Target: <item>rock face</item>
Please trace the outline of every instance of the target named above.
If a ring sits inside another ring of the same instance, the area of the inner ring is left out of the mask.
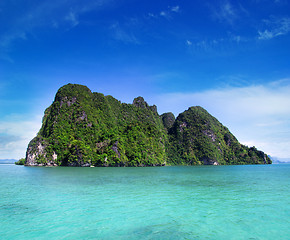
[[[56,162],[54,161],[58,158],[55,152],[54,151],[50,157],[48,151],[47,153],[47,149],[48,143],[40,136],[35,138],[30,142],[26,154],[26,158],[25,165],[36,166],[46,166],[44,165],[51,166],[57,166]]]
[[[172,113],[166,113],[159,116],[155,105],[151,106],[141,97],[135,98],[132,104],[122,103],[111,96],[105,96],[100,93],[93,93],[85,86],[73,84],[68,84],[59,89],[53,103],[45,112],[41,129],[35,138],[31,140],[27,149],[25,165],[30,166],[127,166],[158,166],[180,164],[192,165],[197,164],[215,165],[224,164],[249,164],[272,163],[267,155],[256,149],[243,146],[236,139],[222,124],[200,107],[193,107],[181,114],[176,119]]]
[[[267,155],[253,147],[249,148],[239,143],[237,139],[232,135],[228,129],[224,126],[215,118],[209,114],[206,110],[198,106],[196,107],[191,107],[186,111],[180,114],[179,115],[172,126],[168,131],[169,135],[168,162],[172,161],[173,164],[179,164],[179,163],[191,165],[198,165],[202,164],[206,165],[247,164],[264,164],[271,163],[270,159]]]
[[[84,166],[153,166],[163,165],[166,159],[167,133],[157,112],[156,106],[149,106],[142,97],[135,98],[133,104],[128,104],[122,103],[111,96],[105,96],[100,93],[93,93],[85,86],[72,84],[68,84],[58,90],[54,101],[50,107],[46,109],[42,126],[38,134],[29,144],[26,156],[26,165],[34,166],[39,165]]]
[[[175,121],[175,115],[174,117],[173,113],[169,112],[170,113],[165,113],[161,115],[161,117],[163,124],[166,129],[170,129],[173,125]]]

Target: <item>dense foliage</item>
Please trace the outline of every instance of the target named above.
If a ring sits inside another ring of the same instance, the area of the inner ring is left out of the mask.
[[[15,165],[24,165],[25,163],[25,158],[23,158],[19,159],[19,160],[15,162]]]
[[[52,105],[46,109],[42,126],[38,134],[29,144],[26,156],[26,165],[98,166],[158,166],[168,164],[212,164],[216,162],[220,164],[231,164],[264,163],[265,158],[268,162],[267,156],[254,148],[248,148],[241,145],[229,131],[203,109],[199,107],[191,108],[178,116],[176,121],[172,113],[166,113],[159,117],[156,106],[149,106],[142,97],[135,98],[132,104],[122,103],[111,96],[105,96],[100,93],[93,93],[85,86],[73,84],[69,84],[59,89]]]
[[[28,158],[34,157],[34,162],[45,165],[49,164],[79,166],[95,165],[96,166],[144,166],[163,165],[166,160],[165,146],[167,139],[167,135],[155,106],[149,107],[142,97],[136,98],[133,104],[128,104],[122,103],[111,96],[105,96],[100,93],[93,93],[85,86],[69,84],[61,88],[56,95],[55,100],[51,106],[45,112],[42,128],[40,130],[37,137],[30,143],[28,150]]]
[[[169,144],[168,150],[169,162],[175,164],[199,165],[202,164],[262,164],[271,163],[271,161],[267,155],[253,147],[249,148],[239,143],[237,139],[230,132],[227,128],[220,123],[217,119],[212,116],[204,109],[198,106],[199,107],[192,107],[179,115],[173,125],[169,130]]]

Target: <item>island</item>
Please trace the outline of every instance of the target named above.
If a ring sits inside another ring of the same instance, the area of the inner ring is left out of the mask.
[[[27,149],[25,161],[25,166],[54,166],[99,167],[132,167],[176,165],[224,165],[247,164],[272,164],[267,154],[252,147],[241,144],[232,133],[215,118],[200,106],[191,107],[176,117],[171,113],[165,113],[159,116],[156,105],[151,106],[141,97],[135,98],[132,104],[123,103],[110,95],[106,96],[101,93],[93,92],[86,86],[75,84],[67,84],[59,89],[52,104],[45,111],[41,128],[36,137],[31,140]]]

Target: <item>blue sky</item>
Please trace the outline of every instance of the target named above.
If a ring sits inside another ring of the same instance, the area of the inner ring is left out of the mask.
[[[93,91],[111,95],[120,100],[129,103],[137,96],[143,96],[148,103],[157,105],[159,113],[171,111],[176,115],[191,106],[199,105],[205,108],[231,130],[240,142],[260,149],[273,156],[290,162],[290,3],[286,0],[251,0],[241,1],[219,0],[212,1],[192,0],[145,1],[129,0],[59,0],[55,1],[21,0],[1,0],[0,8],[0,158],[24,158],[27,145],[40,128],[44,110],[51,104],[58,88],[67,83],[77,83],[86,85]]]

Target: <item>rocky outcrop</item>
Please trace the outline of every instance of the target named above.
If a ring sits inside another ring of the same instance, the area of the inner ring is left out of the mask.
[[[166,129],[170,129],[173,125],[175,120],[175,117],[173,113],[171,112],[167,112],[169,113],[165,113],[161,115],[161,117],[163,124]]]
[[[148,103],[143,99],[145,98],[138,96],[140,97],[138,97],[133,100],[133,105],[140,108],[147,108],[149,107]]]
[[[192,165],[196,164],[211,165],[245,164],[266,164],[271,163],[270,157],[254,148],[249,148],[239,143],[233,134],[215,118],[209,114],[206,110],[198,106],[196,107],[191,107],[186,111],[180,114],[179,114],[171,128],[168,129],[170,143],[169,141],[168,153],[169,157],[168,161],[174,161],[174,163],[182,162],[184,164]]]
[[[259,164],[267,164],[272,162],[267,155],[253,147],[249,148],[239,143],[237,139],[232,135],[228,129],[201,107],[192,107],[180,114],[176,119],[172,113],[165,113],[160,116],[155,105],[151,106],[141,97],[134,98],[133,104],[122,103],[111,96],[105,96],[100,93],[93,93],[85,86],[74,84],[68,84],[59,89],[51,106],[46,109],[43,119],[43,124],[38,134],[28,145],[26,156],[25,165],[30,166],[71,166],[78,167],[101,166],[105,167],[114,166],[141,166],[188,165]]]
[[[40,137],[35,137],[30,143],[27,149],[25,165],[28,166],[57,166],[57,161],[56,163],[57,158],[57,154],[54,152],[48,152],[47,149],[48,144],[44,139]]]
[[[68,84],[59,89],[51,106],[46,109],[42,126],[36,138],[31,141],[28,147],[27,152],[26,165],[35,166],[35,165],[88,166],[139,166],[162,165],[166,157],[166,153],[165,149],[167,140],[166,131],[159,116],[155,105],[149,106],[142,97],[135,98],[132,104],[128,104],[122,103],[111,96],[105,96],[100,93],[93,93],[85,86],[74,84]]]
[[[200,160],[202,161],[204,165],[219,165],[219,164],[216,160],[208,158],[209,157],[204,157]]]
[[[120,159],[121,156],[118,150],[118,141],[117,141],[113,144],[112,149],[112,150],[115,152]]]

